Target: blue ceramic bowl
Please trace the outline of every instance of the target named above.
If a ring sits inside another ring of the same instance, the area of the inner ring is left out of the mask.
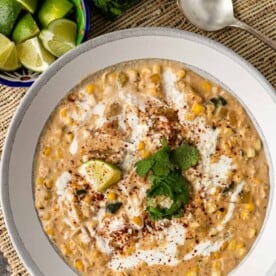
[[[13,87],[27,87],[31,86],[41,73],[31,71],[23,67],[15,71],[9,72],[0,71],[0,84],[2,84]],[[75,4],[76,10],[76,21],[78,26],[78,30],[76,43],[78,45],[85,41],[87,38],[90,26],[90,16],[89,5],[88,0],[71,0]]]

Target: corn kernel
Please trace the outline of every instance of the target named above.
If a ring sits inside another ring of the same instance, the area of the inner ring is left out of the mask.
[[[72,253],[71,249],[67,246],[69,245],[63,245],[61,249],[63,254],[63,255],[67,256]]]
[[[242,242],[237,243],[237,247],[236,245],[237,249],[239,249],[245,247],[245,244]]]
[[[192,110],[195,115],[199,115],[203,113],[205,111],[205,107],[203,105],[196,103],[195,103],[192,108]]]
[[[252,148],[248,148],[246,152],[247,157],[250,158],[254,158],[256,154],[255,155],[255,150]]]
[[[188,121],[193,121],[195,118],[194,114],[188,113],[186,114],[185,115],[185,119]]]
[[[253,212],[255,209],[255,205],[252,203],[247,203],[249,204],[245,204],[245,210],[247,210],[251,212]]]
[[[185,70],[179,70],[177,73],[178,80],[183,79],[184,78],[186,74]]]
[[[111,72],[113,73],[108,74],[108,79],[110,82],[114,82],[115,81],[117,76],[115,72]]]
[[[89,195],[86,195],[83,199],[84,202],[88,204],[91,204],[91,199]]]
[[[262,146],[261,140],[259,139],[257,139],[254,143],[254,147],[256,151],[257,151],[261,150]]]
[[[143,225],[143,221],[142,220],[139,216],[136,216],[132,218],[132,222],[137,225],[141,227]]]
[[[253,228],[252,228],[248,230],[248,238],[252,238],[256,236],[256,230]]]
[[[221,256],[220,252],[214,252],[213,255],[214,259],[219,259]]]
[[[48,228],[48,230],[47,228],[45,232],[50,236],[53,236],[54,234],[54,229],[52,228]]]
[[[206,92],[210,92],[211,88],[212,88],[211,84],[207,81],[204,81],[201,85],[202,89]]]
[[[83,271],[84,267],[82,261],[80,260],[76,260],[74,265],[77,270],[79,271]]]
[[[45,220],[49,220],[51,218],[51,214],[49,213],[45,213],[43,216],[44,221]]]
[[[61,118],[65,118],[67,115],[67,107],[66,109],[65,107],[61,109],[60,112],[60,116]]]
[[[241,257],[243,257],[247,252],[247,250],[244,246],[242,249],[241,247],[238,251],[238,255]]]
[[[49,179],[46,179],[44,182],[44,184],[47,189],[51,189],[53,186],[53,181]]]
[[[107,199],[110,201],[112,201],[116,199],[117,197],[116,193],[112,192],[109,192],[107,195]]]
[[[161,79],[160,75],[158,74],[154,74],[150,76],[152,77],[150,78],[153,83],[156,84],[160,83]]]
[[[186,276],[196,276],[199,274],[195,271],[188,271],[186,274]]]
[[[236,249],[237,243],[235,240],[233,240],[229,243],[228,248],[228,249],[233,251],[234,250]]]
[[[72,142],[74,137],[73,133],[67,133],[65,137],[67,138],[65,139],[69,142]]]
[[[50,197],[52,197],[50,192],[46,192],[45,190],[44,197],[43,196],[44,200],[48,200],[52,198]]]
[[[212,267],[215,268],[220,268],[221,264],[220,261],[217,260],[213,262]]]
[[[249,211],[245,209],[245,211],[244,209],[241,213],[241,217],[244,221],[247,217],[248,219],[249,213]]]
[[[38,177],[37,182],[36,181],[37,185],[42,186],[44,182],[44,178],[40,177]]]
[[[135,251],[135,247],[133,246],[129,246],[126,251],[127,254],[130,255],[134,253]]]
[[[45,156],[49,156],[51,153],[51,148],[47,147],[46,146],[43,152]]]
[[[63,152],[62,148],[58,148],[57,151],[57,157],[61,159],[62,157],[63,159]]]
[[[141,141],[138,143],[137,150],[141,150],[145,149],[145,143],[142,141]]]
[[[221,276],[222,274],[221,275],[221,271],[217,270],[214,270],[211,272],[211,276]]]
[[[141,157],[144,158],[148,158],[149,157],[151,153],[150,152],[146,150],[142,150],[141,153]]]
[[[254,177],[253,182],[258,185],[262,184],[262,181],[260,179],[256,178],[255,179]]]
[[[147,75],[151,73],[151,70],[148,68],[145,67],[141,69],[141,73],[143,76]]]
[[[160,74],[161,72],[161,67],[158,65],[154,65],[152,69],[153,73],[156,74]]]
[[[87,93],[89,94],[93,94],[95,92],[96,86],[95,84],[87,84],[85,88]]]

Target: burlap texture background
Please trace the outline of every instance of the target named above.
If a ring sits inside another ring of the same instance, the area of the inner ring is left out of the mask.
[[[274,88],[276,88],[276,52],[249,34],[241,30],[233,28],[213,33],[209,33],[201,31],[189,23],[178,10],[176,4],[176,0],[142,0],[141,3],[130,9],[122,16],[114,21],[108,21],[96,12],[92,11],[91,15],[91,29],[89,35],[89,39],[102,34],[116,30],[135,27],[157,26],[168,27],[172,27],[198,33],[211,38],[227,46],[243,57],[252,64],[264,75]],[[276,41],[276,0],[234,0],[235,14],[239,19],[258,29],[263,33]],[[0,156],[2,151],[5,135],[11,119],[24,94],[27,93],[27,89],[19,88],[12,88],[0,85]],[[28,274],[16,253],[11,243],[6,229],[1,210],[0,212],[0,248],[8,259],[13,275],[28,275]]]

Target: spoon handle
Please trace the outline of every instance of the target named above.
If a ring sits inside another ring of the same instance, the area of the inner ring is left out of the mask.
[[[235,19],[235,20],[231,25],[231,26],[236,27],[243,29],[247,31],[265,43],[269,46],[274,50],[276,50],[276,42],[262,34],[261,32],[257,30],[243,22],[237,19]]]

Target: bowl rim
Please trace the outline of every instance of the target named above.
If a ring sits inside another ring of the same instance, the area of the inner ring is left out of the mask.
[[[136,28],[117,31],[102,35],[86,42],[61,58],[51,66],[51,70],[46,70],[31,88],[30,92],[26,94],[18,108],[8,130],[7,137],[4,145],[3,154],[0,171],[0,176],[2,208],[7,229],[12,242],[15,249],[20,258],[31,274],[36,275],[43,275],[38,267],[30,256],[21,239],[14,220],[10,203],[8,182],[9,178],[8,174],[9,170],[9,164],[14,140],[17,130],[26,111],[41,88],[47,80],[53,76],[55,72],[59,71],[63,67],[82,53],[110,42],[132,37],[151,36],[161,36],[177,38],[184,38],[207,46],[225,55],[233,60],[254,77],[268,93],[275,104],[276,102],[276,95],[273,88],[270,84],[260,72],[248,62],[230,49],[219,43],[210,39],[197,34],[186,31],[171,28],[157,27],[148,27],[144,28]],[[266,219],[263,224],[264,226],[268,218],[266,215]],[[271,171],[274,171],[272,164]],[[270,199],[272,205],[273,198]],[[275,180],[272,174],[273,182]],[[271,188],[271,195],[273,194]]]
[[[90,13],[89,0],[80,0],[81,4],[82,2],[84,21],[85,21],[84,28],[84,33],[81,42],[82,43],[87,40],[89,31],[90,29],[90,21],[91,17]],[[8,80],[2,77],[1,72],[0,70],[0,85],[5,85],[10,87],[19,88],[27,88],[31,86],[36,80],[32,81],[27,81],[23,82],[19,80],[15,79],[14,81],[12,80]],[[43,73],[38,73],[40,77],[40,75]],[[49,68],[46,70],[47,71]]]

